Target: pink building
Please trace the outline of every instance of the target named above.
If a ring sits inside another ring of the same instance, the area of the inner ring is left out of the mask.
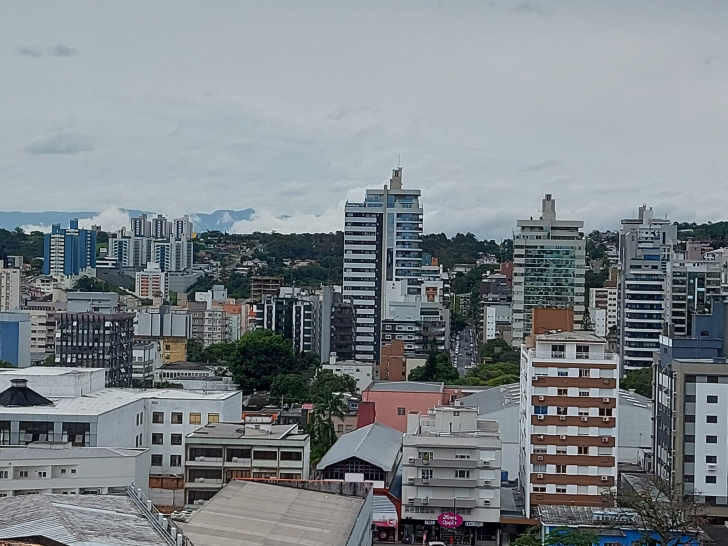
[[[362,393],[362,402],[374,402],[374,420],[402,432],[407,432],[407,414],[420,412],[426,414],[429,409],[439,405],[450,404],[451,394],[442,383],[433,383],[402,381],[384,381],[371,383]],[[359,423],[360,427],[369,423]]]

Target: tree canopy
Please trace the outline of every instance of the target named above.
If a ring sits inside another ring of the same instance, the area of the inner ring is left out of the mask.
[[[456,368],[452,365],[449,355],[445,352],[438,351],[436,346],[433,341],[430,346],[427,360],[424,365],[412,370],[408,378],[409,381],[442,382],[451,384],[459,381],[460,377]]]
[[[625,377],[620,382],[620,387],[627,390],[634,390],[635,393],[652,399],[652,370],[651,366],[646,368],[643,368],[627,371]]]
[[[542,531],[540,527],[535,526],[529,528],[526,532],[517,538],[514,543],[515,546],[592,546],[599,543],[599,537],[594,532],[577,528],[563,527],[554,529],[545,535],[542,540]]]

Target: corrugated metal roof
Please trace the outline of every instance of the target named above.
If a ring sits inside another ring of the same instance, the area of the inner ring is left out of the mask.
[[[344,435],[334,444],[317,465],[317,470],[322,470],[335,463],[354,457],[367,462],[385,471],[389,471],[394,465],[401,450],[404,433],[379,423],[374,423]]]
[[[377,381],[369,385],[366,390],[377,392],[385,391],[396,392],[442,392],[444,387],[444,383],[413,382],[415,381]]]

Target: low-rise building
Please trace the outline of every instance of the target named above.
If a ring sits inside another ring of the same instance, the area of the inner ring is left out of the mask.
[[[37,442],[24,447],[18,446],[3,446],[0,450],[0,497],[6,497],[33,494],[95,494],[124,493],[127,486],[135,484],[146,491],[150,461],[148,449],[139,449],[96,447],[73,447],[72,442]]]
[[[186,493],[187,504],[201,503],[210,499],[226,484],[232,480],[247,478],[305,480],[309,477],[310,436],[298,432],[298,425],[273,425],[271,416],[258,415],[242,422],[211,423],[187,435],[185,442],[187,458],[185,467]]]
[[[329,363],[322,365],[322,369],[330,371],[339,376],[347,375],[351,377],[356,381],[357,391],[361,392],[369,386],[373,379],[373,375],[374,363],[366,361],[338,361],[335,354],[330,357]]]
[[[136,342],[133,346],[132,377],[133,386],[146,387],[153,387],[156,370],[161,367],[161,358],[158,342]]]
[[[412,413],[408,415],[408,430],[403,440],[402,469],[402,528],[405,535],[414,537],[416,543],[420,543],[425,535],[431,540],[436,539],[448,543],[473,544],[493,537],[500,523],[501,445],[497,422],[478,419],[478,408],[459,406],[437,406],[426,413]]]
[[[0,312],[0,360],[8,362],[17,367],[25,368],[31,366],[31,350],[30,346],[31,328],[30,315],[26,312],[17,312]]]
[[[153,341],[160,341],[163,363],[167,364],[184,361],[186,357],[186,350],[187,340],[191,332],[191,319],[185,310],[165,305],[157,307],[149,307],[137,310],[136,315],[134,333],[136,340]]]
[[[375,406],[375,421],[405,433],[407,429],[407,415],[412,412],[426,413],[430,408],[448,402],[443,383],[435,383],[400,381],[375,381],[362,392],[362,402],[373,402]]]

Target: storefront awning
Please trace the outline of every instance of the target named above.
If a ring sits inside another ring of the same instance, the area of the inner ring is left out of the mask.
[[[373,522],[376,527],[397,527],[399,519],[396,508],[390,500],[390,499],[385,496],[379,495],[374,495],[373,500]]]

